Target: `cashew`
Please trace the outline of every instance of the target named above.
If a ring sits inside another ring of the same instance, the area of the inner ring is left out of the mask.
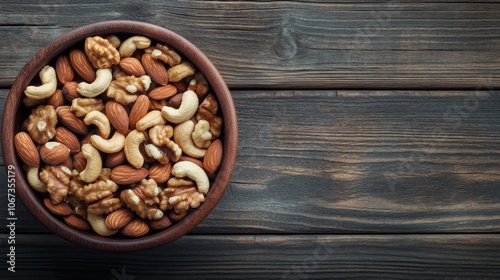
[[[199,192],[203,194],[207,194],[209,187],[209,180],[207,175],[201,167],[194,163],[190,161],[179,161],[172,166],[171,174],[178,178],[188,177],[190,179],[196,182],[197,188]]]
[[[197,147],[194,143],[191,136],[195,126],[193,120],[189,120],[177,125],[174,129],[173,137],[176,144],[182,149],[183,153],[195,158],[203,158],[206,152],[206,149],[202,149]]]
[[[110,135],[111,127],[109,120],[106,115],[99,111],[91,111],[85,116],[84,120],[83,120],[86,125],[94,124],[98,127],[100,136],[105,139],[108,139],[109,135]]]
[[[110,43],[113,47],[118,48],[120,46],[121,42],[121,40],[115,35],[110,35],[105,38],[110,42]]]
[[[133,130],[125,137],[124,151],[127,161],[133,166],[137,168],[141,168],[144,163],[144,159],[139,149],[140,144],[145,141],[145,137],[144,133],[137,130]]]
[[[85,97],[95,97],[102,93],[107,89],[111,82],[113,77],[111,68],[107,68],[105,69],[98,69],[96,72],[96,79],[90,84],[86,82],[80,82],[77,87],[77,92],[81,95]]]
[[[47,188],[46,184],[41,181],[39,177],[39,169],[38,167],[28,166],[26,172],[27,170],[27,180],[29,184],[32,188],[38,192],[44,193],[47,192]]]
[[[169,81],[172,82],[176,82],[180,81],[185,78],[194,74],[195,74],[196,70],[196,69],[193,64],[187,61],[186,61],[181,62],[181,63],[169,68],[168,71]]]
[[[112,138],[108,139],[107,140],[98,135],[92,135],[90,138],[90,143],[97,149],[108,154],[115,153],[119,152],[124,146],[125,142],[125,136],[118,132],[116,130]]]
[[[194,130],[192,134],[192,138],[195,145],[200,148],[207,148],[209,147],[211,143],[212,135],[209,130],[210,129],[210,125],[208,121],[204,120],[200,120],[195,126]]]
[[[38,86],[29,86],[25,89],[25,93],[26,97],[33,99],[38,99],[36,100],[48,98],[54,94],[57,88],[57,79],[56,72],[54,68],[48,65],[46,65],[40,70],[39,75],[42,85]]]
[[[115,230],[111,230],[106,227],[105,222],[105,216],[103,215],[97,215],[88,213],[87,216],[87,220],[90,224],[93,230],[98,234],[102,236],[110,236],[116,234],[120,229]]]
[[[176,124],[183,122],[190,119],[196,112],[198,108],[198,104],[199,100],[195,92],[191,90],[188,90],[182,94],[182,101],[180,107],[177,109],[170,107],[166,106],[162,107],[161,113],[166,120]]]
[[[166,121],[162,116],[161,112],[158,110],[154,110],[149,112],[142,118],[136,123],[136,129],[139,131],[144,131],[156,125],[165,125]]]
[[[81,171],[79,175],[80,179],[85,182],[90,183],[96,180],[99,176],[101,172],[102,166],[102,160],[98,150],[88,143],[81,146],[81,151],[86,160],[86,165],[85,169]]]
[[[132,36],[124,41],[119,47],[119,51],[121,58],[131,57],[133,53],[138,49],[144,49],[150,46],[151,42],[152,41],[148,38],[143,36]]]

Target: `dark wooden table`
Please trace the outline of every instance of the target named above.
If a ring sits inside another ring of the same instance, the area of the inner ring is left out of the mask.
[[[225,196],[207,219],[188,235],[173,243],[149,250],[125,254],[99,252],[72,244],[51,233],[37,222],[18,199],[15,211],[15,274],[7,271],[9,231],[7,218],[7,172],[0,168],[1,266],[0,278],[5,279],[256,279],[500,279],[500,97],[500,6],[499,1],[355,1],[160,1],[145,2],[124,0],[114,3],[95,0],[80,3],[65,1],[23,1],[1,0],[0,5],[0,95],[2,104],[16,75],[32,55],[49,41],[78,26],[100,20],[125,19],[149,22],[169,28],[190,40],[204,51],[219,69],[230,87],[238,113],[240,145],[234,174]]]

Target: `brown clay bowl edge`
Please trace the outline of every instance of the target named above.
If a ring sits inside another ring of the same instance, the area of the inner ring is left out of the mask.
[[[135,251],[148,249],[172,242],[189,232],[207,217],[222,197],[228,185],[235,164],[238,144],[238,128],[236,112],[231,94],[223,78],[211,61],[200,49],[184,38],[174,32],[162,27],[147,23],[123,20],[99,22],[79,27],[61,36],[50,42],[36,53],[24,66],[15,80],[6,100],[2,123],[2,146],[6,169],[14,165],[16,174],[16,193],[28,210],[45,226],[59,236],[71,242],[87,247],[104,251],[125,252]],[[16,156],[13,143],[14,136],[20,129],[21,124],[20,115],[16,113],[21,104],[24,90],[38,73],[40,69],[59,54],[86,37],[114,33],[124,33],[144,35],[156,41],[165,43],[180,52],[192,62],[205,76],[218,100],[224,124],[223,133],[223,144],[224,154],[218,173],[204,202],[194,211],[178,223],[163,231],[143,237],[130,239],[126,238],[103,237],[90,232],[84,232],[71,228],[46,210],[38,194],[29,187],[22,169],[22,164]]]

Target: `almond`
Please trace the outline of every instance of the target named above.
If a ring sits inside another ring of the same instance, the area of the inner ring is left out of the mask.
[[[135,213],[131,210],[127,208],[121,208],[111,213],[106,217],[105,222],[106,227],[111,230],[115,230],[123,228],[126,225],[135,217]]]
[[[149,98],[145,95],[140,95],[136,100],[130,112],[129,117],[129,128],[134,129],[135,129],[136,123],[147,114],[149,107],[150,101],[149,103]]]
[[[174,85],[168,84],[168,85],[156,87],[147,94],[150,99],[157,100],[167,99],[173,96],[177,93],[177,89]]]
[[[154,220],[148,220],[148,224],[152,230],[162,230],[167,228],[171,226],[172,224],[172,222],[165,214],[162,218]]]
[[[122,228],[121,233],[126,236],[131,237],[138,237],[144,235],[149,232],[150,229],[148,225],[144,220],[139,218],[135,218],[124,227]]]
[[[55,108],[64,105],[65,99],[64,101],[64,96],[61,89],[57,89],[54,94],[50,96],[47,100],[47,104],[50,105],[51,105]]]
[[[128,134],[129,124],[129,117],[126,110],[125,109],[120,103],[113,101],[108,101],[105,106],[105,112],[108,119],[113,127],[120,133],[124,135]]]
[[[165,65],[162,61],[155,59],[151,57],[151,54],[146,53],[142,55],[141,61],[144,68],[146,72],[150,77],[151,79],[161,85],[167,85],[169,80],[168,72],[167,71],[165,67]]]
[[[27,132],[20,132],[15,135],[14,139],[14,143],[15,149],[18,155],[25,164],[29,166],[39,167],[40,163],[40,159],[39,155],[38,150],[32,139]]]
[[[160,110],[160,112],[162,108],[167,105],[167,101],[165,100],[152,100],[151,98],[150,103],[149,110]]]
[[[59,121],[63,124],[69,129],[74,132],[81,135],[85,135],[88,134],[89,130],[87,126],[83,121],[83,120],[75,116],[73,112],[70,110],[70,106],[64,105],[66,106],[61,106],[56,109]]]
[[[94,81],[96,77],[96,70],[92,65],[90,61],[86,55],[83,50],[77,49],[73,49],[72,51],[71,49],[69,56],[70,62],[73,68],[78,74],[81,78],[83,78],[86,82],[90,83]]]
[[[181,92],[182,93],[178,93],[170,98],[167,103],[167,106],[175,108],[179,108],[182,102],[182,97],[183,93]]]
[[[73,228],[85,231],[90,230],[91,227],[89,223],[85,220],[79,216],[75,214],[70,214],[72,215],[66,216],[63,218],[66,223],[67,224]]]
[[[64,163],[68,158],[70,153],[70,149],[65,145],[59,142],[55,141],[49,141],[44,144],[40,149],[39,154],[40,152],[40,157],[43,162],[50,165],[58,165]]]
[[[219,167],[222,159],[223,151],[223,147],[221,142],[218,138],[217,140],[213,141],[207,149],[203,160],[203,166],[206,172],[210,174],[213,174]]]
[[[127,57],[120,60],[119,66],[123,71],[130,75],[132,75],[138,77],[143,76],[141,75],[146,75],[146,71],[141,63],[137,58],[133,57]]]
[[[73,167],[79,172],[80,172],[86,168],[86,159],[83,155],[82,152],[79,152],[74,155],[73,156]]]
[[[68,56],[63,54],[63,55],[58,56],[56,60],[55,65],[56,74],[58,79],[62,84],[66,84],[68,82],[72,81],[74,77],[74,71],[71,65],[71,63]]]
[[[156,183],[160,184],[168,181],[168,180],[171,176],[171,163],[164,164],[156,163],[149,168],[148,173],[148,177],[153,180],[157,182]]]
[[[56,128],[56,132],[54,138],[54,140],[61,143],[65,145],[69,148],[72,153],[78,153],[80,150],[80,144],[78,138],[69,130],[64,127],[61,126]]]
[[[183,92],[187,91],[188,87],[188,86],[185,82],[181,80],[182,81],[174,82],[170,81],[170,83],[176,87],[178,92]]]
[[[66,167],[70,170],[73,170],[73,161],[72,157],[69,156],[66,160],[66,161],[61,164]]]
[[[120,165],[124,164],[127,161],[126,158],[125,154],[123,150],[120,150],[122,151],[116,153],[108,154],[105,161],[105,166],[108,168],[113,168]]]
[[[72,102],[73,99],[80,97],[79,93],[77,91],[78,83],[73,81],[72,81],[65,83],[62,89],[62,92],[63,96],[67,101]]]
[[[111,171],[110,177],[116,184],[125,185],[132,184],[138,182],[147,177],[148,173],[148,169],[142,168],[137,169],[130,165],[119,165],[121,166],[114,167]]]
[[[48,211],[56,215],[61,216],[67,216],[71,214],[72,212],[70,205],[64,202],[58,204],[54,204],[50,198],[44,198],[43,202]]]

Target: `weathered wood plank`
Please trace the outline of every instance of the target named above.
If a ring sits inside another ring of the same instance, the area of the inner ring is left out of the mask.
[[[173,243],[150,250],[125,254],[98,252],[74,245],[52,235],[16,235],[16,273],[9,273],[4,265],[0,277],[7,279],[164,279],[171,277],[177,279],[440,279],[498,279],[500,275],[500,237],[496,235],[363,235],[359,236],[331,235],[292,236],[268,235],[188,235]],[[5,247],[2,247],[2,260],[7,259]],[[50,257],[47,257],[47,248],[50,248]],[[7,237],[2,234],[2,241]]]
[[[9,86],[23,65],[41,46],[77,26],[101,20],[124,19],[140,20],[164,26],[184,36],[200,47],[214,62],[232,88],[266,87],[281,88],[473,88],[484,85],[500,86],[500,19],[498,15],[500,8],[497,1],[472,1],[429,3],[422,1],[358,1],[354,3],[347,1],[284,1],[154,1],[147,5],[135,1],[125,0],[119,5],[105,1],[94,1],[77,3],[62,1],[50,4],[36,0],[20,2],[10,0],[1,2],[2,16],[0,20],[0,85]]]
[[[240,145],[235,171],[226,194],[211,215],[196,229],[195,233],[279,233],[406,232],[498,232],[500,228],[500,194],[497,189],[500,178],[500,99],[498,92],[478,91],[245,91],[232,91],[238,113]],[[17,212],[23,222],[19,226],[23,232],[37,232],[44,231],[24,209]],[[1,183],[0,201],[6,201],[5,184]],[[1,169],[0,182],[6,182],[5,170]],[[7,211],[0,209],[0,219],[4,219]]]

